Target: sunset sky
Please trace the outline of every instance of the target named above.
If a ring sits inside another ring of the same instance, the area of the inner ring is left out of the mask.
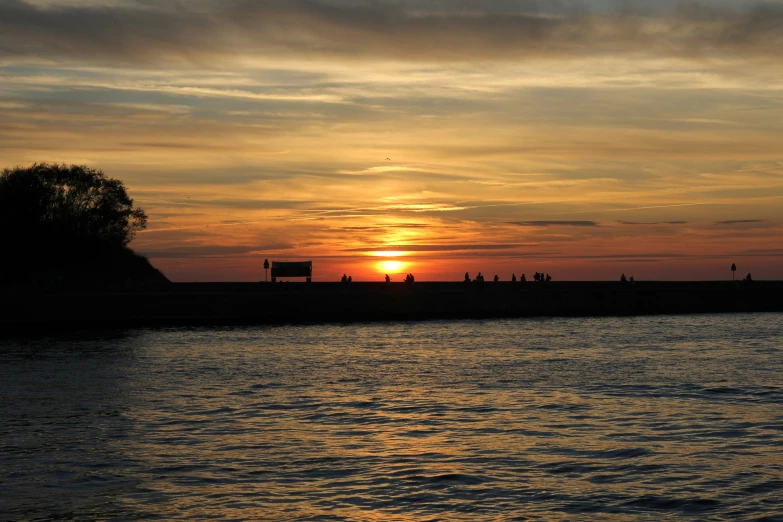
[[[556,279],[618,279],[621,273],[640,279],[727,279],[732,262],[755,279],[783,279],[783,2],[728,1],[342,0],[0,0],[0,168],[44,162],[88,164],[125,181],[132,198],[149,214],[149,227],[131,245],[174,281],[252,281],[264,279],[263,260],[313,260],[316,281],[337,280],[346,272],[356,280],[380,281],[386,272],[398,281],[412,271],[418,280],[461,280],[466,271],[506,279],[543,270]]]

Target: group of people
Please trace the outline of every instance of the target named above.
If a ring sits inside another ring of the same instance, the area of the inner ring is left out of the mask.
[[[480,271],[474,280],[471,280],[469,273],[466,271],[463,283],[484,283],[485,279]],[[542,273],[536,272],[533,277],[536,282],[550,282],[552,279],[550,275]],[[620,278],[620,283],[634,283],[635,280],[633,276],[628,277],[623,273]],[[403,282],[411,284],[415,282],[414,274],[407,274]],[[352,277],[344,274],[341,280],[342,283],[352,283]],[[754,280],[749,272],[746,277],[742,281],[746,283],[750,283]],[[393,279],[386,273],[385,278],[386,283],[390,283]],[[526,277],[524,273],[520,277],[520,282],[526,282]],[[511,282],[517,282],[517,278],[515,274],[511,275]],[[494,283],[500,281],[499,275],[494,275]]]
[[[479,272],[474,280],[471,280],[469,273],[465,272],[464,283],[482,283],[486,280],[481,272]],[[550,282],[552,279],[550,275],[536,272],[533,279],[537,282]],[[525,274],[522,274],[520,278],[520,282],[526,282],[527,280]],[[512,274],[511,278],[511,282],[517,282],[517,278],[515,274]],[[500,281],[499,275],[495,275],[493,279],[495,283]]]
[[[484,281],[484,276],[479,272],[476,277],[472,282],[479,283],[483,283]],[[464,282],[467,283],[471,283],[471,279],[469,273],[466,272]]]
[[[477,274],[476,278],[472,280],[468,272],[466,272],[464,278],[464,283],[485,283],[485,278],[481,272]],[[534,281],[539,282],[550,282],[553,278],[548,274],[536,272],[533,277]],[[623,273],[620,278],[620,283],[634,283],[635,280],[633,276],[628,277]],[[405,283],[414,283],[415,281],[413,274],[407,274],[404,280]],[[352,283],[352,277],[344,274],[341,280],[342,283]],[[750,283],[754,280],[749,272],[742,281],[746,283]],[[385,278],[386,283],[390,283],[393,279],[386,273]],[[519,279],[520,282],[527,282],[524,272]],[[517,282],[516,274],[512,274],[511,278],[511,282]],[[495,283],[500,281],[499,275],[495,275],[493,279]]]
[[[413,274],[407,274],[404,280],[405,283],[411,284],[415,282],[415,278],[414,278]],[[391,277],[387,274],[385,276],[385,281],[386,283],[390,283],[392,281]]]

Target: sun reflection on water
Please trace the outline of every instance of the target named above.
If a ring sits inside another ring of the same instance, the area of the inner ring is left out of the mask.
[[[0,460],[4,465],[2,509],[8,519],[51,519],[54,512],[76,519],[215,519],[480,520],[486,519],[685,520],[723,519],[726,512],[744,520],[758,519],[781,507],[779,482],[781,339],[783,314],[748,314],[729,321],[721,316],[537,319],[157,330],[0,342],[0,396],[35,399],[0,402]],[[409,290],[400,285],[390,290],[390,297]],[[419,258],[412,268],[425,268]]]

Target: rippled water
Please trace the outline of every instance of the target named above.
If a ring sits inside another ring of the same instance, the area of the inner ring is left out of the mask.
[[[228,329],[141,330],[32,340],[0,340],[0,518],[77,520],[154,518],[168,519],[367,520],[687,520],[783,520],[783,314],[674,317],[524,320]]]

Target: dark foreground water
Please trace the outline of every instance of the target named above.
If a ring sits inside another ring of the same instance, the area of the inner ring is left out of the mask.
[[[524,320],[231,329],[145,330],[30,340],[0,340],[0,520],[179,519],[362,520],[783,520],[783,314],[674,317]]]

